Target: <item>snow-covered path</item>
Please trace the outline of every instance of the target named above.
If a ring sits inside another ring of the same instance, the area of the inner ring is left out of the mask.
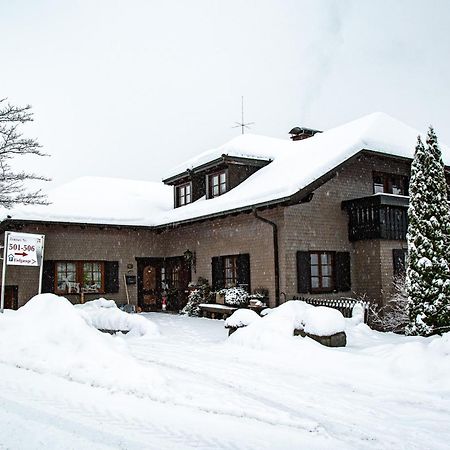
[[[161,392],[156,388],[150,395],[109,390],[71,381],[65,378],[0,364],[0,448],[11,449],[154,449],[222,448],[227,449],[289,449],[293,448],[354,449],[377,448],[414,449],[446,449],[450,440],[450,391],[425,385],[422,378],[405,383],[402,379],[401,360],[390,348],[391,337],[382,335],[364,342],[367,337],[361,335],[358,344],[342,350],[325,348],[310,342],[296,358],[294,353],[272,353],[227,344],[223,322],[154,313],[145,315],[158,324],[162,332],[161,338],[146,338],[126,339],[132,354],[141,364],[157,370],[167,380],[167,389]],[[395,366],[397,358],[401,367]]]

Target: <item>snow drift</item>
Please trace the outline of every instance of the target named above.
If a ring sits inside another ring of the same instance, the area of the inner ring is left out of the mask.
[[[81,315],[67,299],[51,294],[42,294],[34,297],[17,311],[0,315],[0,362],[35,371],[64,377],[75,381],[108,388],[133,392],[137,389],[149,386],[159,386],[163,384],[163,380],[159,373],[150,368],[140,366],[135,359],[128,355],[125,341],[100,332],[88,324],[85,313]]]

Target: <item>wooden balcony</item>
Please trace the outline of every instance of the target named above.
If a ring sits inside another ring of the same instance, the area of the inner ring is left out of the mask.
[[[374,194],[374,195],[342,202],[342,208],[348,212],[349,220],[348,236],[350,241],[378,239],[405,240],[407,231],[407,213],[409,198],[405,196],[401,196],[389,194]]]

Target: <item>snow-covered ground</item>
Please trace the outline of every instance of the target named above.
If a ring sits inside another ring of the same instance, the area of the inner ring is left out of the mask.
[[[82,369],[70,365],[69,354],[64,360],[65,374],[55,361],[48,363],[48,372],[28,355],[15,357],[6,347],[14,347],[14,342],[5,342],[10,329],[0,336],[4,342],[0,346],[0,449],[187,449],[191,448],[258,449],[364,449],[368,448],[417,449],[448,449],[450,435],[450,335],[434,339],[411,338],[373,332],[364,325],[348,325],[348,347],[338,349],[326,348],[308,338],[281,337],[268,342],[253,337],[238,340],[240,329],[228,340],[223,321],[156,313],[140,314],[154,323],[160,331],[142,336],[115,336],[89,334],[96,350],[109,352],[97,361],[92,372],[86,371],[86,341],[80,337],[80,348],[74,343],[52,341],[46,333],[38,333],[41,345],[58,348],[59,359],[65,350],[75,353]],[[25,352],[26,338],[17,331],[18,352]],[[102,365],[105,371],[118,371],[118,376],[102,376]],[[110,363],[108,357],[116,355],[122,367]],[[80,333],[85,325],[78,323],[73,332]],[[37,354],[42,361],[44,349]],[[69,336],[73,328],[66,327]]]

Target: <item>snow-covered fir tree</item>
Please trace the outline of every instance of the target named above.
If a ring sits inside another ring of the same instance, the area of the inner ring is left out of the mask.
[[[419,136],[411,169],[410,192],[410,202],[408,212],[408,257],[406,279],[406,284],[410,309],[410,322],[406,330],[408,334],[430,335],[440,332],[450,325],[450,272],[448,256],[450,212],[447,200],[447,188],[441,154],[434,131],[430,126],[425,147]]]

